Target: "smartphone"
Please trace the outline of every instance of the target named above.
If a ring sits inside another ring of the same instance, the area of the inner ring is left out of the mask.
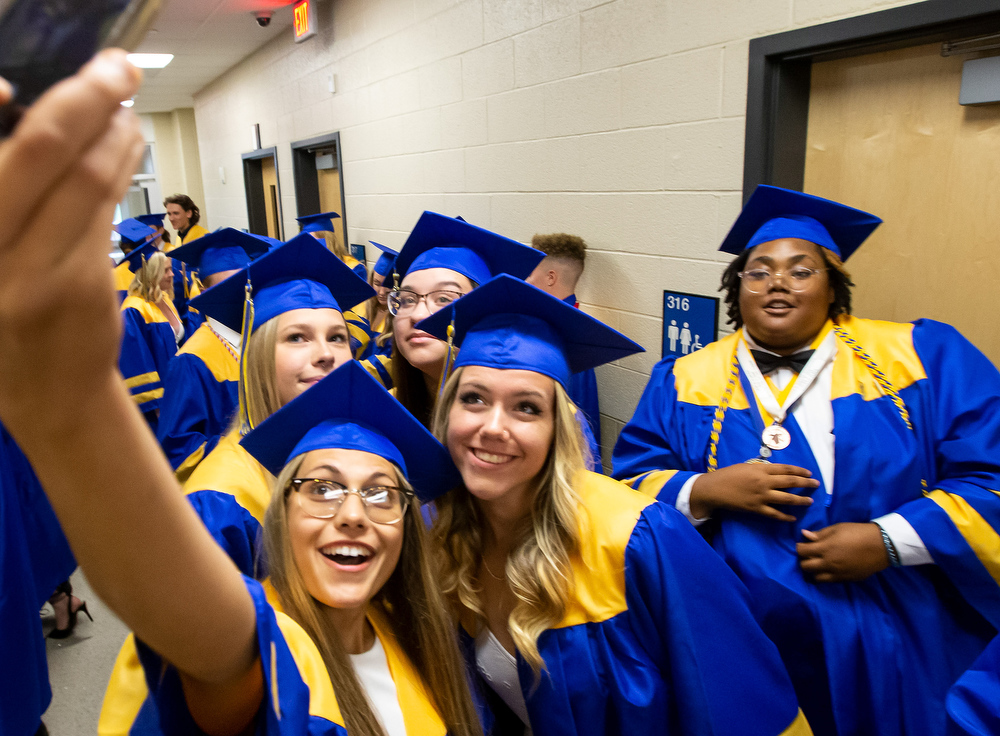
[[[160,8],[162,0],[0,0],[0,75],[14,86],[14,97],[8,104],[0,107],[0,139],[9,134],[25,110],[53,84],[73,74],[101,48],[116,47],[131,51],[142,41]]]

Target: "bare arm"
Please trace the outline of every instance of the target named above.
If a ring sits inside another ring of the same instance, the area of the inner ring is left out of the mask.
[[[226,693],[236,683],[256,682],[256,701],[236,706],[229,723],[242,728],[257,709],[263,687],[256,655],[254,606],[236,568],[213,541],[186,500],[154,438],[127,393],[116,366],[120,324],[107,257],[113,209],[125,192],[144,147],[135,116],[118,104],[136,91],[140,77],[119,52],[104,52],[76,76],[56,86],[30,109],[10,139],[0,143],[0,417],[33,464],[79,561],[96,591],[144,641],[185,674],[185,689],[197,721],[203,694]],[[238,731],[225,724],[212,724],[215,732]],[[67,238],[66,223],[74,223],[77,229]],[[10,91],[0,84],[0,103]]]

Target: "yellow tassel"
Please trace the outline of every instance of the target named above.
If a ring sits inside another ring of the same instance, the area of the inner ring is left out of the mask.
[[[245,289],[245,301],[242,328],[242,347],[240,359],[239,400],[240,434],[244,436],[255,427],[249,414],[249,409],[247,399],[247,385],[248,379],[246,357],[248,352],[247,347],[252,330],[254,318],[254,308],[251,283],[249,277]]]
[[[447,329],[447,350],[438,391],[438,396],[442,395],[446,382],[450,376],[451,370],[454,364],[454,359],[453,342],[455,329],[454,326],[454,312],[453,318]]]

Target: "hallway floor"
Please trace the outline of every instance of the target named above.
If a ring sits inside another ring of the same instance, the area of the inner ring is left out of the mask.
[[[46,639],[50,679],[53,693],[51,705],[42,718],[51,736],[92,736],[96,733],[101,704],[117,653],[128,632],[127,628],[94,594],[79,569],[71,578],[74,595],[86,601],[94,623],[81,613],[74,634],[65,640]],[[54,626],[54,618],[50,605],[46,604],[43,614],[43,626],[46,633]]]

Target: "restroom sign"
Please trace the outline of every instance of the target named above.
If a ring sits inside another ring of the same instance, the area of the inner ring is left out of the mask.
[[[681,357],[692,353],[718,338],[718,325],[719,298],[680,292],[664,291],[663,300],[663,334],[662,357],[672,356]]]

